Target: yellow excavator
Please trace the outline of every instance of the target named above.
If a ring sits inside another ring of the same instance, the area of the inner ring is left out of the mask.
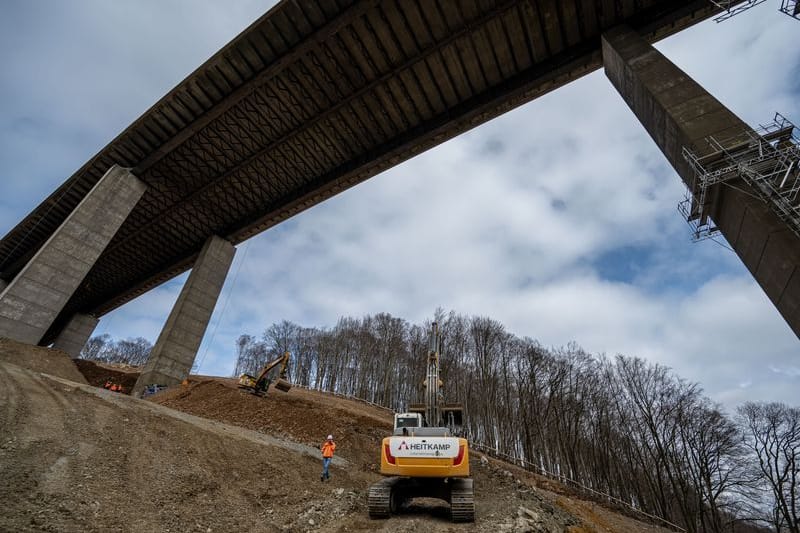
[[[382,440],[380,473],[386,477],[370,487],[368,494],[368,509],[370,518],[386,518],[399,511],[414,497],[436,498],[447,501],[451,507],[451,517],[454,522],[474,522],[473,481],[470,477],[468,440],[458,436],[463,425],[463,408],[461,404],[444,404],[442,385],[439,375],[440,364],[439,359],[440,336],[437,323],[433,323],[429,343],[425,384],[425,402],[421,404],[410,404],[408,413],[395,413],[393,434]]]
[[[257,377],[246,373],[241,375],[239,379],[238,387],[252,394],[259,396],[264,396],[267,392],[269,387],[272,382],[272,376],[271,371],[280,365],[278,372],[278,376],[273,387],[283,392],[288,392],[292,386],[290,382],[286,380],[286,370],[290,355],[288,351],[281,356],[265,364]]]

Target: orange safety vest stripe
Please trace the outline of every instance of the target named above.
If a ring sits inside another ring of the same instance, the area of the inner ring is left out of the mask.
[[[332,442],[327,442],[327,441],[321,446],[323,457],[333,457],[336,445]]]

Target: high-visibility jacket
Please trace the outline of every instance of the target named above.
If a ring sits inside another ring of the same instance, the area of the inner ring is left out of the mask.
[[[326,441],[321,448],[323,457],[328,458],[333,457],[336,446],[335,442],[330,441]]]

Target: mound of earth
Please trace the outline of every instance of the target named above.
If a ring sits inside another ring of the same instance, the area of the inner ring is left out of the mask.
[[[345,456],[362,471],[375,471],[376,451],[380,449],[381,440],[392,428],[392,416],[390,412],[368,405],[322,393],[294,387],[287,394],[271,388],[265,397],[259,397],[237,389],[237,381],[232,379],[191,377],[188,385],[167,390],[151,397],[150,401],[201,417],[216,420],[263,433],[282,436],[317,448],[328,434],[333,434],[337,443],[337,454]]]
[[[367,488],[380,477],[376,472],[380,439],[391,429],[391,413],[368,405],[296,387],[286,394],[273,390],[264,399],[240,392],[232,380],[195,377],[186,385],[170,389],[146,401],[27,370],[5,362],[10,356],[0,357],[0,451],[0,531],[254,531],[429,531],[433,532],[468,531],[616,532],[662,531],[611,512],[595,504],[538,488],[538,476],[473,452],[470,463],[475,483],[477,520],[474,524],[452,525],[446,502],[416,498],[404,512],[387,520],[369,520],[366,507]],[[318,445],[327,433],[334,433],[339,444],[330,482],[321,483]],[[27,347],[32,356],[42,349]]]
[[[89,384],[98,387],[103,387],[107,381],[123,387],[122,393],[130,394],[140,374],[139,369],[135,367],[107,364],[81,359],[75,359],[74,362],[80,372]]]
[[[318,460],[291,443],[201,419],[109,391],[37,374],[9,364],[0,363],[0,475],[4,481],[0,486],[0,531],[30,532],[51,531],[303,531],[317,514],[309,510],[319,505],[319,524],[328,523],[356,506],[356,496],[339,488],[347,478],[346,470],[340,471],[341,482],[312,487],[308,481],[318,475]]]
[[[80,383],[87,383],[73,361],[67,353],[60,350],[26,344],[2,337],[0,341],[0,361],[11,363],[33,371],[52,375]]]
[[[337,454],[346,458],[353,466],[349,478],[361,485],[346,486],[362,499],[358,511],[337,523],[346,530],[413,531],[454,531],[455,526],[448,523],[449,511],[447,504],[434,500],[416,499],[404,513],[387,521],[370,521],[363,505],[367,486],[381,478],[377,474],[381,439],[392,430],[392,414],[387,410],[324,393],[294,387],[286,394],[271,388],[267,396],[260,398],[237,390],[235,380],[195,377],[184,387],[169,390],[151,397],[151,401],[203,417],[270,434],[278,434],[289,440],[317,447],[330,431],[337,437]],[[664,529],[637,521],[614,512],[596,503],[577,498],[575,492],[558,483],[473,451],[470,470],[474,476],[477,523],[466,527],[473,531],[570,531],[575,533],[600,531],[631,532],[647,531],[665,533]]]

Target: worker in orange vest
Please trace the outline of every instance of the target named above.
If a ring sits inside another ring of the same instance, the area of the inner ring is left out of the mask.
[[[321,448],[323,460],[323,469],[321,477],[321,481],[325,482],[325,479],[330,479],[329,470],[329,466],[332,459],[335,451],[336,445],[333,439],[333,435],[328,435],[326,441],[322,444]]]

